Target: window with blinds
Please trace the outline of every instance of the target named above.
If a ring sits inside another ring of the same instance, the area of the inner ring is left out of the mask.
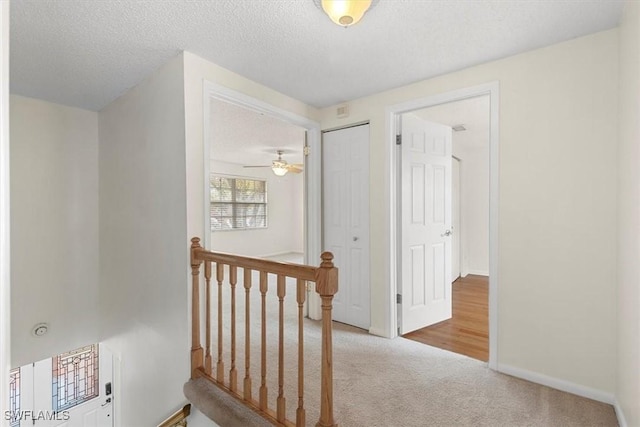
[[[267,227],[267,183],[263,180],[240,178],[235,178],[216,175],[210,175],[210,222],[212,231],[257,229]]]

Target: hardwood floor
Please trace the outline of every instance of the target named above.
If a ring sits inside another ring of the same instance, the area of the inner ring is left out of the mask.
[[[452,285],[452,318],[428,327],[403,335],[403,337],[429,345],[461,354],[484,361],[488,361],[489,355],[488,328],[488,276],[469,275],[464,278],[457,279]]]

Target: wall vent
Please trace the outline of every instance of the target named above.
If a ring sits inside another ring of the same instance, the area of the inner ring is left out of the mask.
[[[349,116],[349,106],[346,104],[344,104],[337,107],[336,112],[337,118],[345,118]]]

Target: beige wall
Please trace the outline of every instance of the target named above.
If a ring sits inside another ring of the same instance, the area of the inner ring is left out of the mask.
[[[371,170],[384,171],[386,162],[385,107],[414,99],[495,81],[500,83],[500,114],[499,296],[499,364],[573,384],[611,399],[615,388],[616,347],[615,329],[616,261],[616,233],[611,230],[616,221],[617,69],[617,30],[611,30],[421,82],[350,102],[350,117],[345,120],[335,119],[335,106],[322,110],[322,128],[328,128],[367,120],[371,122]],[[383,173],[371,173],[371,229],[372,327],[379,330],[388,329],[385,316],[388,294],[385,267],[388,263],[384,231],[388,220],[384,191],[385,177]]]
[[[97,113],[38,100],[11,95],[11,160],[12,308],[12,366],[17,367],[98,341],[98,117]],[[46,335],[36,338],[31,333],[33,326],[42,322],[49,323],[50,329]]]
[[[187,276],[189,260],[186,248],[187,240],[183,59],[179,55],[99,113],[100,223],[100,290],[101,338],[120,361],[120,371],[115,378],[115,416],[122,426],[157,425],[185,400],[181,387],[190,376],[187,301]]]
[[[489,162],[490,158],[489,145],[489,132],[479,132],[465,131],[463,132],[453,132],[453,155],[460,159],[460,188],[461,199],[460,203],[461,235],[461,272],[463,276],[470,274],[489,275],[489,202],[490,198],[489,189],[490,185]],[[489,96],[486,96],[486,120],[489,121]]]
[[[620,75],[619,132],[620,140],[618,156],[618,287],[618,370],[617,399],[624,417],[628,426],[640,426],[640,265],[638,257],[640,253],[640,67],[640,5],[636,2],[629,2],[626,7],[620,27]]]

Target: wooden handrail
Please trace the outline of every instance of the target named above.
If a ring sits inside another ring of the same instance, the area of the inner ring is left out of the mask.
[[[315,275],[318,268],[310,266],[275,261],[224,253],[207,251],[199,246],[199,238],[194,238],[198,240],[198,246],[196,249],[197,254],[196,257],[199,262],[208,261],[220,264],[242,266],[242,268],[246,268],[257,271],[263,271],[278,275],[283,275],[289,277],[299,278],[303,280],[312,281],[316,281]]]
[[[187,427],[187,418],[190,414],[191,406],[190,402],[174,413],[164,421],[157,426],[160,427]]]
[[[303,309],[306,298],[306,282],[313,282],[322,302],[321,377],[314,380],[320,382],[319,418],[316,427],[336,427],[333,413],[332,300],[338,289],[338,270],[333,263],[333,255],[329,252],[322,253],[320,266],[316,267],[208,251],[200,246],[200,238],[191,238],[192,301],[191,379],[204,377],[238,399],[252,410],[256,411],[275,424],[300,427],[305,426],[306,415],[304,392]],[[284,394],[284,302],[287,297],[286,278],[295,279],[296,290],[293,294],[297,304],[298,338],[297,358],[298,362],[297,394],[295,423],[286,419],[286,402]],[[270,292],[276,292],[278,308],[278,339],[276,367],[277,373],[276,408],[271,408],[268,404],[266,336],[266,296],[269,291],[268,274],[275,275],[277,284]],[[258,400],[253,400],[251,390],[252,378],[250,366],[250,293],[253,288],[251,272],[259,273],[259,284],[261,319],[260,360],[260,383]],[[245,291],[245,353],[243,387],[242,393],[238,388],[236,352],[236,290],[238,269],[242,269],[244,280],[242,284]],[[214,270],[217,286],[217,362],[214,374],[212,358],[212,317],[210,279]],[[230,294],[230,337],[223,339],[223,286],[228,286]],[[200,318],[200,266],[205,263],[205,319]],[[224,341],[229,338],[230,369],[227,373],[224,369],[223,350]],[[205,328],[205,350],[201,345],[201,326],[204,322]],[[225,266],[230,276],[225,278]]]

